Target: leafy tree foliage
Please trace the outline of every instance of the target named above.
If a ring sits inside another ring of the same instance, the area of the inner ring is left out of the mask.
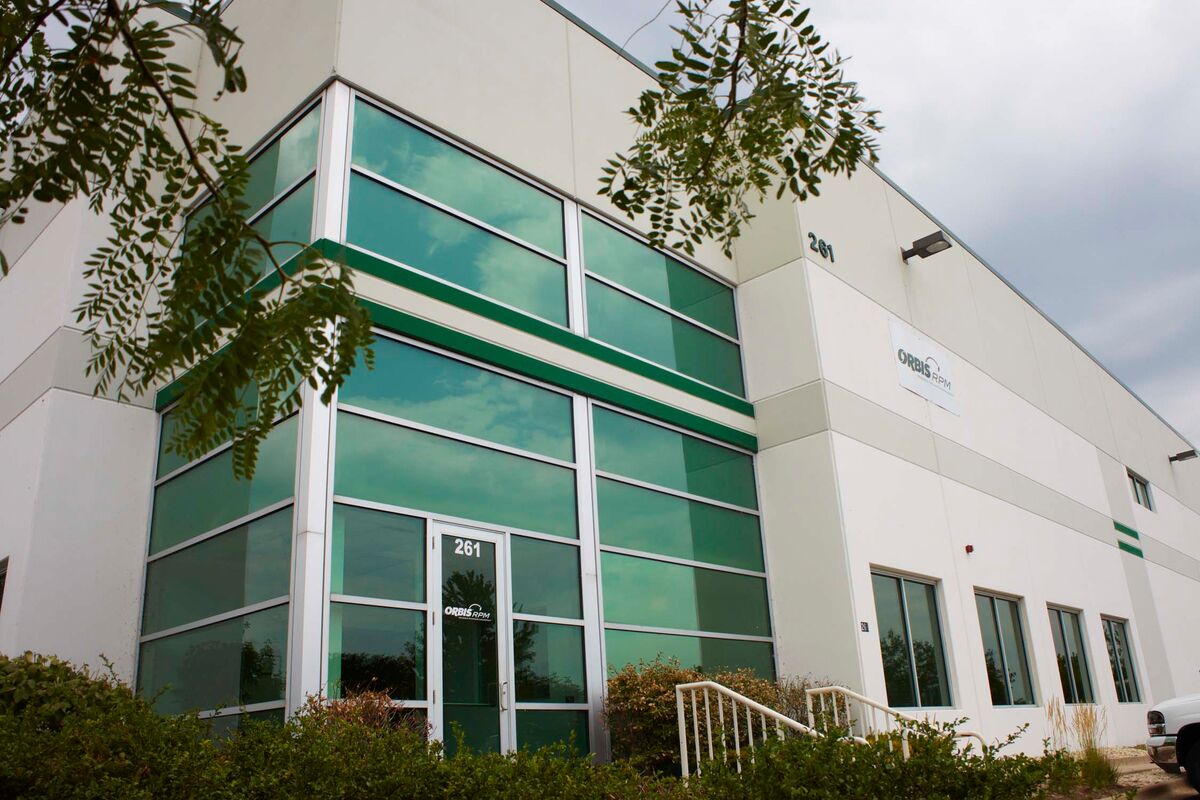
[[[690,252],[706,238],[720,242],[728,255],[744,224],[753,217],[751,200],[761,200],[774,185],[777,198],[789,192],[799,199],[818,194],[822,174],[852,173],[862,160],[876,161],[875,131],[881,130],[876,111],[866,109],[855,84],[844,79],[842,58],[828,49],[795,0],[704,0],[678,0],[680,43],[669,60],[658,62],[659,87],[642,92],[638,105],[627,112],[640,128],[631,150],[610,160],[601,177],[601,192],[632,217],[647,214],[652,242]]]
[[[329,398],[354,364],[356,351],[370,343],[369,317],[354,299],[349,270],[320,259],[308,247],[282,264],[273,249],[285,243],[269,241],[249,223],[244,195],[248,159],[217,120],[198,110],[191,69],[171,60],[172,47],[183,38],[198,39],[223,80],[222,93],[246,90],[246,77],[237,62],[242,40],[220,18],[220,4],[202,0],[187,4],[162,0],[11,0],[0,7],[0,226],[22,222],[31,203],[66,203],[84,197],[90,209],[111,219],[111,234],[86,262],[87,291],[76,312],[95,348],[87,371],[97,379],[97,390],[123,399],[150,392],[186,370],[173,450],[194,456],[232,438],[234,470],[241,475],[252,474],[259,445],[275,419],[299,407],[301,385],[308,382]],[[180,219],[201,200],[205,208],[185,229]],[[259,285],[264,261],[272,275]]]

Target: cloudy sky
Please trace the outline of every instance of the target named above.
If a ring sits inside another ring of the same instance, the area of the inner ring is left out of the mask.
[[[812,0],[810,21],[850,60],[846,69],[888,127],[881,136],[881,168],[1052,317],[1193,442],[1200,443],[1200,87],[1199,0],[955,0]],[[663,7],[662,0],[559,0],[619,44]],[[669,7],[656,22],[635,35],[626,48],[644,61],[658,60],[675,43]]]

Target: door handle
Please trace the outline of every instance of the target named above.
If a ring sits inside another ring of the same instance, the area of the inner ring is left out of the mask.
[[[505,711],[509,710],[508,697],[508,682],[506,681],[500,683],[500,710]]]

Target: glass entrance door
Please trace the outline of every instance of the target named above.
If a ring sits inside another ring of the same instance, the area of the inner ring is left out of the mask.
[[[435,695],[435,725],[450,756],[458,749],[457,732],[460,728],[465,746],[480,752],[511,750],[514,733],[512,691],[509,675],[511,620],[507,581],[507,556],[504,535],[470,528],[438,524],[435,529],[440,566],[440,601],[437,605],[440,631],[440,690]]]

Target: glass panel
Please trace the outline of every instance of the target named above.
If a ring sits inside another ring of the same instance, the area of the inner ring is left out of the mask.
[[[737,345],[593,279],[587,279],[588,334],[594,338],[739,396],[744,396],[740,352]]]
[[[612,623],[765,636],[771,635],[765,581],[755,577],[655,561],[603,551],[601,555],[605,621]]]
[[[425,523],[423,519],[338,504],[334,508],[331,547],[331,593],[416,602],[425,602]]]
[[[341,412],[337,419],[335,490],[337,494],[574,538],[577,534],[575,479],[573,470]]]
[[[873,573],[872,580],[888,703],[891,707],[915,707],[917,703],[907,632],[905,624],[900,579]]]
[[[736,337],[737,331],[733,292],[730,288],[615,229],[585,214],[581,219],[586,268],[724,333]]]
[[[361,100],[355,104],[352,164],[369,170],[560,256],[564,253],[562,203],[558,199]]]
[[[752,460],[750,456],[688,435],[596,406],[593,415],[597,469],[748,508],[757,508]]]
[[[188,459],[170,450],[169,446],[176,429],[176,418],[173,413],[167,412],[160,418],[160,428],[159,445],[156,474],[156,478],[160,478],[187,463]]]
[[[1078,694],[1077,702],[1088,703],[1094,702],[1094,698],[1086,655],[1083,645],[1083,639],[1079,615],[1074,613],[1063,612],[1064,630],[1071,671]]]
[[[563,265],[361,175],[351,174],[346,241],[458,285],[504,302],[561,325],[567,325],[566,277]]]
[[[243,197],[251,214],[265,205],[280,192],[297,181],[305,174],[315,169],[321,110],[319,104],[299,120],[253,160],[249,168],[247,185]]]
[[[517,702],[586,703],[583,628],[575,626],[544,624],[515,620],[514,625],[514,653],[516,696]]]
[[[578,619],[582,618],[579,549],[574,546],[512,535],[510,539],[511,558],[513,610],[518,613]]]
[[[237,714],[229,714],[211,718],[210,730],[214,739],[221,740],[226,738],[249,722],[262,723],[280,726],[284,723],[284,709],[273,709],[269,710]]]
[[[641,661],[650,662],[658,656],[677,659],[685,668],[698,667],[709,674],[748,667],[761,677],[771,679],[775,676],[771,643],[617,630],[605,630],[606,656],[610,673],[630,664],[636,664]]]
[[[144,643],[140,649],[138,691],[147,698],[159,697],[154,707],[162,714],[174,714],[193,709],[202,710],[225,708],[283,699],[286,657],[288,606],[284,605]]]
[[[540,711],[520,710],[516,712],[517,743],[520,748],[534,750],[560,742],[566,742],[572,744],[574,751],[581,754],[590,752],[588,733],[588,713],[584,711]]]
[[[398,417],[564,460],[573,461],[572,398],[388,338],[377,337],[374,343],[375,367],[369,371],[361,360],[339,391],[339,401]]]
[[[1140,702],[1140,695],[1135,678],[1131,652],[1129,646],[1126,623],[1114,620],[1103,620],[1106,643],[1119,702]]]
[[[991,698],[993,705],[1010,705],[1011,701],[1008,694],[1003,655],[993,607],[993,598],[976,594],[976,603],[983,643],[985,662]]]
[[[498,651],[496,546],[490,542],[443,534],[440,545],[442,550],[443,660],[443,714],[445,729],[446,752],[452,756],[458,745],[455,725],[461,727],[464,745],[475,751],[496,752],[500,750],[499,661]]]
[[[425,699],[425,615],[423,611],[334,603],[330,603],[328,691],[330,697],[342,697],[346,692],[384,691],[397,700]]]
[[[1069,703],[1079,702],[1069,667],[1068,655],[1063,633],[1063,613],[1055,609],[1049,609],[1052,635],[1056,653],[1056,660],[1064,695],[1064,702]]]
[[[755,516],[606,479],[596,480],[601,542],[608,545],[752,570],[763,570],[762,544],[758,521]]]
[[[232,471],[232,452],[228,449],[157,487],[155,491],[150,544],[152,554],[291,496],[294,492],[297,416],[293,416],[277,425],[264,441],[259,453],[256,471],[252,480],[235,480]]]
[[[1012,600],[996,599],[996,605],[1006,660],[1006,669],[1008,685],[1011,695],[1011,702],[1015,705],[1031,705],[1035,703],[1032,681],[1023,634],[1019,603]]]
[[[309,179],[256,221],[253,227],[269,241],[278,243],[271,250],[280,266],[312,241],[312,222],[315,180]],[[264,277],[274,272],[274,267],[266,257],[263,249],[256,248],[260,262],[259,277]]]
[[[147,564],[142,633],[149,634],[289,594],[291,551],[293,513],[289,507]]]
[[[936,598],[936,589],[932,585],[906,580],[904,585],[910,633],[918,683],[918,695],[921,706],[947,706],[951,704]]]

